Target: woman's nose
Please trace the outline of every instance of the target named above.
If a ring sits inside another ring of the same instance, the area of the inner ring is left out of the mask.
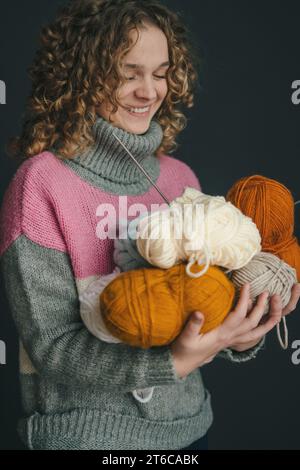
[[[156,84],[152,78],[145,78],[143,79],[142,79],[138,86],[136,90],[136,95],[140,98],[144,98],[148,100],[149,101],[156,99],[157,95]]]

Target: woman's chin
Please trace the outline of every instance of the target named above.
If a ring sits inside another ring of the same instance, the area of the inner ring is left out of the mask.
[[[142,123],[126,123],[118,125],[118,127],[120,127],[126,131],[130,133],[140,134],[144,134],[149,129],[150,121],[148,120]]]

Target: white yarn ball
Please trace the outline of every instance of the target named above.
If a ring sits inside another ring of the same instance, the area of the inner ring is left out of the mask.
[[[182,216],[180,206],[172,202],[171,206],[167,209],[156,211],[145,217],[138,223],[138,236],[136,241],[136,245],[139,252],[149,263],[164,269],[168,269],[181,260],[186,259],[187,254],[185,250],[185,242],[189,240],[182,239],[183,235],[182,224]],[[177,206],[179,206],[179,211],[177,211]],[[176,238],[176,233],[179,236]]]
[[[238,269],[246,265],[261,249],[261,238],[258,230],[251,218],[246,216],[237,208],[223,197],[207,195],[193,188],[186,188],[183,195],[173,201],[168,209],[163,211],[157,211],[142,219],[138,225],[137,250],[152,265],[167,269],[184,260],[188,260],[187,273],[194,278],[204,274],[210,265],[217,265],[231,270]],[[195,273],[190,272],[190,267],[196,261],[200,264],[204,264],[204,269]],[[203,218],[198,216],[201,208],[203,212]],[[169,228],[169,236],[165,236],[165,231]],[[186,217],[186,208],[191,217]]]
[[[87,328],[94,336],[103,341],[111,343],[122,343],[119,339],[111,335],[104,322],[100,310],[100,301],[99,297],[101,293],[108,284],[120,274],[120,270],[117,266],[112,273],[102,276],[91,283],[88,286],[83,293],[79,295],[80,307],[80,314],[83,322]]]

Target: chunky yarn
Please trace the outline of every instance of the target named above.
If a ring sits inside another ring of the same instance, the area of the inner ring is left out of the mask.
[[[113,259],[115,263],[123,272],[140,268],[145,267],[154,267],[144,259],[139,253],[136,246],[136,240],[128,238],[120,239],[114,239],[114,244]]]
[[[114,243],[113,259],[116,265],[123,271],[127,271],[144,267],[152,267],[152,265],[145,260],[139,253],[136,246],[136,240],[137,228],[138,224],[142,217],[146,216],[148,214],[143,212],[140,216],[130,221],[123,219],[120,221],[120,225],[122,228],[122,233],[124,233],[124,226],[126,226],[125,234],[125,238],[115,238]]]
[[[103,320],[100,309],[100,295],[105,287],[120,274],[120,269],[116,266],[112,273],[100,276],[99,278],[91,282],[79,297],[80,303],[80,312],[83,322],[89,331],[96,337],[104,342],[113,343],[121,343],[121,341],[110,333],[106,327]],[[133,396],[140,402],[145,403],[150,401],[153,395],[154,387],[147,387],[149,388],[136,389],[132,391]]]
[[[300,247],[297,239],[294,235],[294,200],[290,191],[282,184],[275,180],[258,175],[254,175],[249,177],[245,177],[237,181],[231,188],[228,193],[226,198],[246,215],[252,218],[260,232],[263,251],[271,253],[278,256],[291,266],[296,269],[298,281],[300,281]]]
[[[189,261],[186,267],[187,273],[192,277],[198,277],[205,273],[210,265],[217,265],[231,270],[240,268],[248,263],[261,249],[259,231],[251,218],[246,216],[230,202],[226,202],[223,196],[210,196],[192,188],[186,188],[182,196],[174,200],[167,210],[157,211],[141,219],[138,225],[138,236],[136,243],[138,251],[150,264],[166,269],[182,261]],[[193,273],[190,268],[196,260],[198,265],[203,264],[204,268]]]
[[[110,282],[100,295],[100,309],[105,325],[113,336],[130,345],[145,348],[170,344],[178,336],[191,313],[198,310],[203,313],[205,320],[200,333],[204,333],[218,326],[224,319],[231,309],[234,300],[235,292],[233,284],[223,272],[218,267],[210,267],[204,276],[197,278],[191,278],[186,273],[184,264],[180,263],[166,270],[155,268],[143,268],[122,273]]]
[[[296,270],[290,266],[278,257],[270,253],[262,252],[253,257],[253,259],[244,267],[232,272],[230,277],[236,288],[236,294],[238,297],[241,287],[246,283],[250,283],[250,296],[253,301],[264,291],[269,291],[269,298],[275,294],[279,294],[281,298],[283,308],[287,305],[290,299],[292,286],[297,282],[297,277]],[[287,346],[283,344],[280,335],[279,323],[277,329],[278,338],[281,345],[285,350]],[[285,317],[283,317],[286,337],[287,344],[287,331],[285,321]],[[265,315],[269,310],[269,300],[265,308]]]
[[[241,287],[246,283],[250,283],[250,296],[253,301],[263,292],[267,290],[271,296],[278,293],[281,297],[283,308],[287,305],[290,299],[292,286],[297,282],[295,269],[291,267],[286,263],[275,255],[265,252],[261,252],[253,257],[253,259],[244,267],[234,271],[231,273],[230,277],[237,290],[237,296]],[[265,308],[265,314],[269,309],[268,301]]]
[[[87,328],[94,336],[103,341],[111,343],[120,343],[121,341],[110,333],[106,327],[101,314],[100,313],[100,305],[99,296],[106,286],[122,272],[116,266],[112,273],[106,275],[102,275],[90,283],[84,291],[79,295],[80,307],[80,315],[83,322]]]

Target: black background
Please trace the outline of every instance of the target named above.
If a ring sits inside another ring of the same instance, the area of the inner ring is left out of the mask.
[[[200,82],[202,91],[198,93],[194,109],[188,111],[188,125],[178,138],[180,145],[174,156],[187,162],[198,175],[203,191],[210,194],[224,195],[234,181],[242,176],[258,173],[281,181],[290,188],[296,201],[300,199],[299,171],[299,141],[300,107],[291,103],[292,82],[300,79],[300,1],[192,0],[165,1],[163,3],[182,14],[201,57]],[[299,433],[300,417],[299,405],[300,367],[292,364],[292,342],[300,337],[299,307],[288,319],[290,346],[286,352],[281,349],[276,338],[275,330],[268,334],[266,347],[256,359],[243,364],[234,364],[219,358],[202,368],[205,384],[211,392],[215,419],[209,434],[209,449],[300,449]],[[1,1],[0,22],[0,79],[6,83],[6,104],[0,106],[0,118],[1,198],[17,166],[5,154],[4,147],[8,137],[19,132],[26,97],[31,89],[26,69],[33,59],[40,27],[52,20],[58,7],[64,1],[28,0],[8,1]],[[17,419],[21,413],[18,379],[18,347],[16,331],[8,310],[7,302],[2,287],[1,292],[0,339],[6,343],[6,365],[0,365],[0,449],[20,449],[21,445],[15,431]],[[296,210],[296,232],[299,237],[300,205]]]

